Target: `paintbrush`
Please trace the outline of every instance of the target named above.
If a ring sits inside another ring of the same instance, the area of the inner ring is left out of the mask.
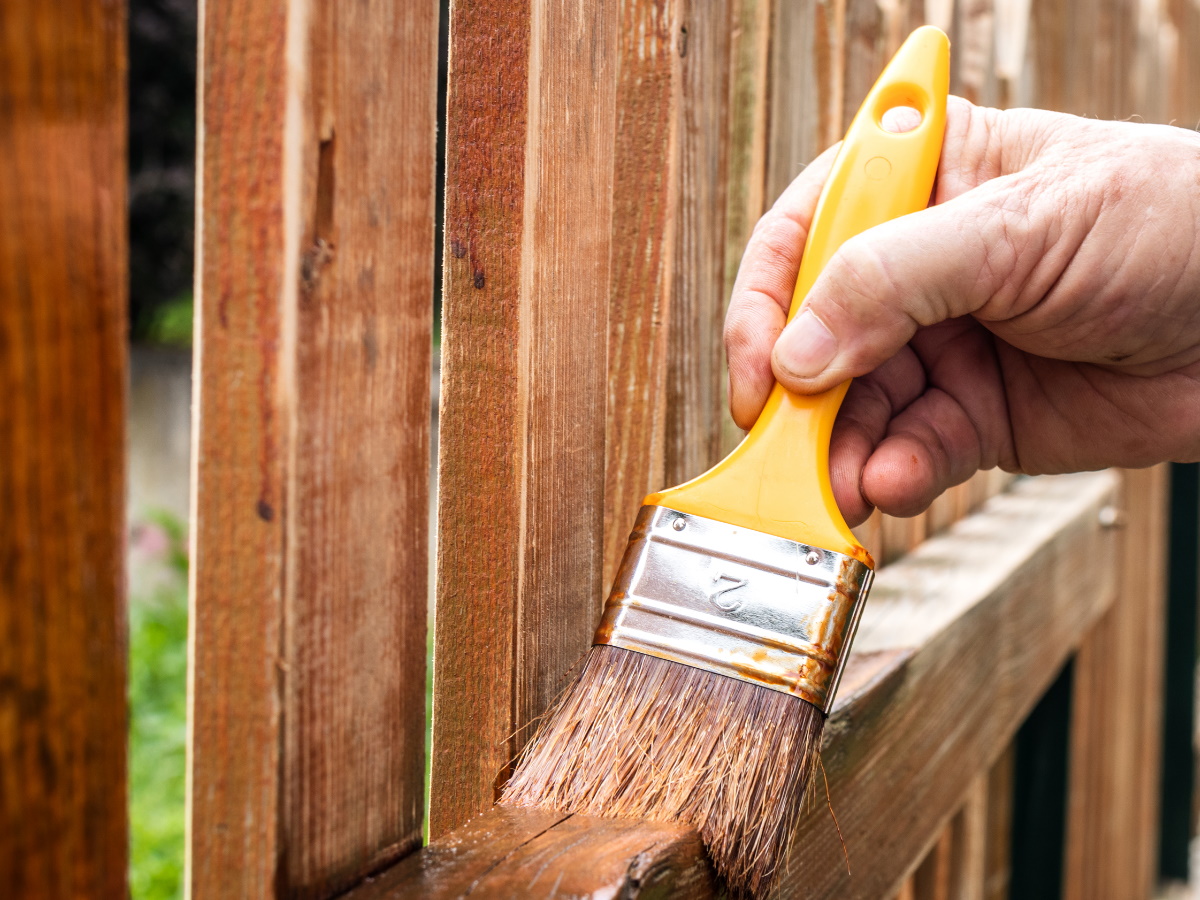
[[[823,728],[872,578],[873,562],[844,521],[834,500],[828,471],[829,437],[849,381],[819,396],[797,396],[776,384],[762,413],[744,440],[725,460],[694,480],[645,498],[593,643],[578,679],[546,716],[501,795],[501,804],[686,823],[697,828],[732,895],[761,897],[769,891],[794,829]],[[815,209],[789,314],[794,318],[820,271],[844,241],[873,226],[928,205],[944,132],[950,46],[943,32],[926,26],[911,35],[879,78],[850,126]],[[921,114],[920,125],[902,134],[883,129],[884,112],[909,106]]]

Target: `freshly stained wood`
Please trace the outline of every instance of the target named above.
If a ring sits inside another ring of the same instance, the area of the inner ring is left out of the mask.
[[[430,829],[435,837],[488,808],[532,722],[567,683],[592,634],[602,601],[607,353],[618,23],[617,4],[560,4],[546,0],[511,0],[488,4],[456,4],[451,18],[447,104],[447,191],[440,450],[438,592]]]
[[[1112,599],[1115,585],[1111,567],[1093,564],[1113,554],[1113,531],[1101,527],[1099,511],[1115,497],[1115,478],[1107,473],[1024,480],[971,517],[880,573],[826,736],[822,756],[831,798],[855,875],[846,874],[842,846],[824,803],[816,796],[796,838],[780,897],[877,898],[898,892],[905,876],[981,774],[1003,753],[1020,723],[1057,670]],[[356,899],[413,896],[428,888],[422,869],[435,866],[441,884],[469,883],[480,870],[503,879],[510,865],[527,872],[524,854],[511,861],[512,838],[482,838],[469,826],[386,874]],[[609,876],[589,878],[594,843],[586,826],[574,842],[552,836],[555,870],[573,873],[578,894],[612,888]],[[556,828],[557,817],[540,812],[508,811],[505,829],[522,845],[531,833]],[[625,869],[660,844],[642,824],[622,846]],[[460,839],[476,849],[462,856],[467,875],[454,872]],[[682,853],[675,876],[684,879],[694,863]],[[664,887],[659,896],[693,896],[682,889]]]
[[[643,496],[664,486],[667,383],[667,341],[674,270],[679,198],[678,106],[681,92],[681,0],[664,3],[634,2],[623,4],[619,32],[619,69],[614,158],[613,205],[608,336],[603,590],[610,587]]]
[[[1168,469],[1160,467],[1122,472],[1122,506],[1113,509],[1108,520],[1119,524],[1118,551],[1120,586],[1116,601],[1080,646],[1074,668],[1064,895],[1069,900],[1109,900],[1150,896],[1156,874],[1159,773],[1161,734],[1162,658],[1164,654],[1166,510]]]
[[[421,840],[432,274],[437,4],[433,3],[297,6],[276,0],[205,5],[202,69],[198,306],[193,550],[189,888],[192,898],[325,897],[419,845]]]
[[[617,897],[627,900],[674,897],[704,900],[717,897],[715,878],[695,832],[685,827],[628,820],[602,819],[496,807],[347,895],[344,900],[449,900],[471,894],[482,897],[518,897],[538,900],[559,897]]]
[[[110,898],[127,896],[126,693],[126,638],[124,584],[125,407],[127,318],[126,115],[126,10],[124,2],[9,0],[0,5],[0,405],[0,893],[16,898]]]

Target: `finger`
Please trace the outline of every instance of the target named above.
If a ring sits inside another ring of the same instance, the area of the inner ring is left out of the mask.
[[[932,204],[944,203],[994,178],[1022,171],[1053,143],[1062,139],[1065,134],[1078,130],[1083,120],[1064,114],[1032,109],[1002,110],[977,106],[962,98],[948,97],[946,127]]]
[[[775,381],[770,362],[771,350],[785,323],[812,214],[837,149],[833,146],[804,169],[757,224],[745,250],[733,290],[725,323],[724,336],[729,372],[730,409],[736,424],[748,429],[757,418]]]
[[[1000,111],[976,106],[960,98],[949,98],[943,147],[932,208],[878,226],[847,242],[827,266],[806,299],[807,317],[802,313],[784,330],[773,354],[774,375],[790,389],[805,393],[820,392],[847,378],[868,371],[905,343],[918,326],[973,312],[996,299],[1011,300],[1015,295],[1040,296],[1035,288],[1051,286],[1077,245],[1079,234],[1062,235],[1063,197],[1061,147],[1073,148],[1097,126],[1068,115],[1037,110]],[[1057,242],[1055,257],[1037,265],[1049,243]]]
[[[924,369],[913,352],[905,349],[875,371],[853,382],[837,417],[831,440],[829,462],[831,481],[835,498],[844,518],[853,526],[865,520],[871,513],[873,505],[862,493],[862,474],[868,460],[877,446],[885,437],[892,419],[920,396],[926,385]]]
[[[965,411],[950,395],[938,388],[930,388],[893,421],[887,437],[882,441],[864,467],[862,481],[864,496],[885,513],[896,516],[913,516],[923,511],[946,489],[967,480],[979,468],[980,446],[974,427]]]
[[[806,299],[803,311],[784,329],[772,353],[773,373],[784,386],[799,393],[816,393],[874,369],[904,346],[919,328],[980,311],[988,304],[1003,309],[1030,286],[1034,269],[1040,267],[1052,234],[1050,201],[1031,204],[1031,180],[1023,175],[1001,177],[943,204],[881,224],[847,241],[828,263]],[[1053,262],[1070,257],[1055,253]]]
[[[888,425],[886,438],[879,442],[863,469],[862,488],[865,499],[892,515],[913,515],[925,509],[943,491],[970,478],[978,469],[1002,465],[1011,468],[1015,462],[1013,433],[995,338],[974,320],[966,317],[921,330],[904,352],[919,361],[925,384],[922,394],[898,413]]]

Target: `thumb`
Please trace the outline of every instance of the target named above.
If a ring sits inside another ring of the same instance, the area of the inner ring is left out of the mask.
[[[977,312],[994,301],[1002,309],[1005,297],[1015,297],[1026,283],[1030,255],[1038,256],[1045,229],[1033,221],[1019,176],[1003,176],[937,206],[881,224],[847,241],[833,256],[813,286],[796,318],[783,331],[774,346],[772,363],[776,379],[796,393],[817,393],[873,370],[896,354],[913,336],[918,327]]]

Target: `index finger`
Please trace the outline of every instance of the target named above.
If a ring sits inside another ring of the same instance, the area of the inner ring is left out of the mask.
[[[744,253],[732,292],[725,322],[724,337],[729,370],[730,411],[738,427],[749,428],[758,417],[775,382],[771,366],[771,351],[785,323],[799,269],[802,252],[818,199],[840,144],[836,144],[822,153],[799,174],[755,226]]]

